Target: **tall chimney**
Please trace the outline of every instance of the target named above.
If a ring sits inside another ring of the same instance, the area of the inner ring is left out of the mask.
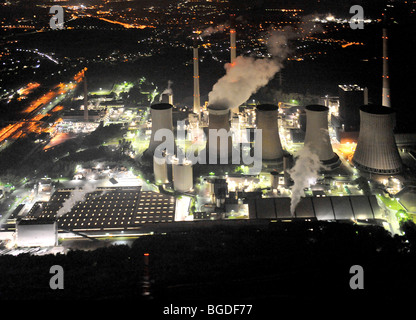
[[[382,56],[383,62],[382,89],[382,105],[386,107],[391,107],[390,94],[390,88],[389,69],[388,58],[389,60],[388,53],[388,33],[386,28],[383,28],[383,33],[382,37],[383,41],[383,58]]]
[[[402,161],[396,145],[393,129],[394,110],[385,106],[365,105],[360,108],[360,130],[356,149],[352,161],[358,168],[371,173],[382,174],[392,174],[399,173],[402,169]]]
[[[328,114],[329,108],[321,105],[310,105],[305,107],[306,115],[306,131],[304,144],[309,146],[311,150],[317,154],[322,164],[332,169],[340,165],[340,160],[337,154],[333,152],[328,130]]]
[[[255,141],[255,143],[262,143],[262,158],[265,160],[274,160],[283,158],[283,151],[279,134],[277,122],[278,118],[278,106],[274,105],[267,104],[263,104],[256,107],[257,112],[256,119],[257,124],[257,128],[262,130],[262,141]]]
[[[85,122],[89,121],[88,106],[88,97],[87,82],[87,78],[84,72],[84,120]]]
[[[196,39],[194,40],[193,51],[193,61],[194,77],[193,75],[194,80],[194,84],[193,105],[193,113],[197,114],[199,119],[200,117],[201,106],[200,103],[200,97],[199,76],[199,64],[198,45]]]
[[[235,14],[231,14],[230,17],[231,22],[230,25],[230,51],[231,57],[230,62],[233,64],[236,58],[236,33],[234,19],[235,21]]]

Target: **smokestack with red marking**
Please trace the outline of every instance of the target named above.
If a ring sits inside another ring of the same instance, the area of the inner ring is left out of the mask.
[[[388,53],[388,33],[386,28],[383,28],[383,33],[382,37],[383,41],[383,65],[382,86],[383,84],[382,91],[382,105],[386,107],[391,107],[390,94],[390,86],[389,71],[388,58],[389,60]]]
[[[231,57],[230,62],[233,64],[236,58],[236,33],[234,19],[235,21],[235,14],[231,14],[230,17],[231,22],[230,25],[230,51]]]

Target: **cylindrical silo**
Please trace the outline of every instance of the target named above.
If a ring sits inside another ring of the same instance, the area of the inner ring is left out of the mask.
[[[397,148],[393,130],[394,110],[388,107],[373,105],[365,105],[360,108],[360,129],[359,136],[352,162],[359,168],[368,172],[382,174],[392,174],[399,173],[402,169],[402,161]]]
[[[193,170],[191,161],[185,159],[181,160],[173,156],[172,160],[173,182],[174,190],[181,192],[186,192],[190,191],[193,187]]]
[[[262,143],[262,158],[265,160],[272,160],[281,159],[283,156],[283,151],[280,139],[277,122],[278,118],[278,106],[274,105],[267,104],[263,104],[256,107],[257,111],[256,116],[257,128],[262,130],[262,141],[255,141],[255,144]]]
[[[153,158],[153,164],[155,183],[158,184],[164,184],[169,182],[168,173],[167,163],[166,158],[162,158],[164,157],[158,159],[155,154]]]
[[[304,145],[309,147],[311,151],[317,154],[321,162],[329,168],[333,168],[339,165],[340,161],[338,155],[333,151],[328,130],[328,114],[329,108],[322,105],[310,105],[305,107],[306,115],[306,129]]]
[[[274,190],[278,189],[279,183],[279,173],[276,171],[272,171],[270,172],[271,186],[272,190]]]
[[[153,155],[155,150],[157,146],[164,141],[155,141],[154,137],[156,132],[160,129],[168,129],[173,133],[172,109],[172,105],[167,103],[158,103],[160,104],[155,104],[151,106],[152,129],[151,134],[149,146],[145,153]],[[169,150],[172,152],[173,150]]]
[[[230,110],[227,108],[216,108],[208,105],[209,117],[209,122],[207,136],[207,145],[206,143],[207,156],[216,155],[217,159],[229,159],[232,155],[232,137],[230,131]],[[221,139],[219,135],[217,135],[215,130],[219,130],[221,129],[225,129],[227,135],[227,139]],[[215,143],[210,141],[210,130],[214,130],[211,133],[216,140],[216,147],[213,147]]]

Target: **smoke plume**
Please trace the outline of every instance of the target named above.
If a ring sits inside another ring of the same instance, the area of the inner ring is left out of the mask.
[[[294,34],[287,29],[283,31],[272,31],[268,39],[267,44],[269,54],[273,57],[269,58],[258,59],[253,57],[238,56],[233,64],[229,63],[225,64],[226,74],[214,85],[212,90],[209,94],[209,104],[214,107],[223,108],[233,108],[239,106],[249,99],[252,94],[256,93],[259,89],[267,84],[283,66],[283,62],[287,57],[290,52],[288,45],[288,41]]]
[[[160,95],[159,101],[162,101],[162,97],[164,94],[171,95],[173,94],[171,87],[171,85],[174,83],[170,80],[168,80],[168,86]]]
[[[308,145],[305,145],[296,155],[297,158],[295,164],[289,171],[290,176],[294,183],[291,190],[292,191],[291,202],[291,207],[290,209],[293,217],[295,212],[296,207],[304,194],[304,189],[309,187],[314,184],[315,184],[318,177],[319,170],[324,168],[321,163],[318,155],[313,152]]]
[[[80,202],[84,201],[87,194],[95,191],[96,189],[96,185],[91,183],[87,183],[81,190],[81,188],[77,188],[72,191],[68,199],[64,201],[63,206],[58,210],[56,218],[57,217],[58,218],[67,213],[70,212],[73,207],[79,202]]]
[[[297,38],[301,38],[322,31],[321,27],[313,21],[313,16],[309,15],[304,17],[301,22],[301,26],[296,30],[289,26],[279,30],[270,31],[263,36],[267,38],[267,50],[271,58],[258,59],[251,57],[238,56],[233,64],[227,63],[225,66],[226,74],[214,85],[212,90],[209,94],[209,104],[214,107],[219,106],[218,108],[233,108],[239,106],[248,100],[250,96],[266,85],[283,67],[283,63],[292,51],[289,45],[289,41]]]
[[[215,33],[222,32],[229,27],[229,24],[227,23],[219,25],[215,27],[213,27],[211,26],[206,29],[200,34],[201,38],[203,38]]]

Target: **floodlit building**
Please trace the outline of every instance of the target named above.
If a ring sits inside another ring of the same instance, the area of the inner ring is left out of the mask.
[[[17,245],[20,247],[25,247],[40,246],[45,247],[52,246],[56,246],[58,242],[57,233],[57,225],[56,221],[50,220],[44,220],[40,221],[36,220],[22,220],[17,223],[16,230],[16,235]]]

